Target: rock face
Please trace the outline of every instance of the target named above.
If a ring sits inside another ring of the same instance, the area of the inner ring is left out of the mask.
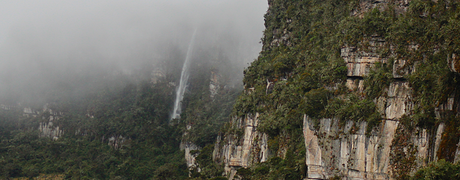
[[[344,60],[345,60],[348,71],[347,76],[352,77],[362,77],[367,74],[368,74],[373,65],[378,62],[382,62],[382,60],[374,53],[362,53],[356,52],[356,48],[346,47],[341,49],[341,55]],[[383,42],[375,42],[380,44]]]
[[[306,162],[308,169],[308,179],[327,179],[338,175],[352,179],[392,179],[391,167],[390,162],[391,156],[392,144],[399,121],[385,120],[379,128],[379,132],[374,135],[365,135],[365,129],[368,123],[364,122],[358,123],[359,131],[353,132],[354,121],[347,122],[345,126],[341,128],[338,124],[338,120],[330,119],[321,119],[319,130],[312,127],[313,121],[306,116],[304,119],[304,131],[305,145],[307,150],[306,157]],[[420,166],[425,165],[424,159],[428,156],[428,147],[429,137],[425,130],[421,130],[420,134],[412,137],[412,141],[415,142],[418,151],[416,155],[418,160],[416,165]],[[437,132],[442,135],[442,128]]]
[[[436,153],[442,149],[442,140],[445,129],[445,123],[438,124],[431,130],[420,128],[407,132],[401,122],[405,115],[410,115],[414,110],[414,104],[411,87],[404,76],[409,75],[415,71],[415,66],[408,66],[405,60],[395,58],[392,62],[393,68],[392,75],[394,79],[384,91],[385,95],[374,100],[382,117],[381,123],[370,132],[366,132],[367,122],[346,121],[345,125],[340,125],[339,120],[334,118],[330,119],[320,119],[319,124],[305,115],[303,121],[303,132],[306,150],[305,158],[307,167],[306,179],[326,179],[338,176],[347,179],[394,179],[398,174],[398,170],[402,169],[396,161],[396,153],[401,152],[406,157],[414,157],[412,163],[407,167],[409,172],[413,172],[417,168],[425,165],[429,162],[438,160]],[[252,115],[248,114],[242,118],[236,118],[231,122],[233,127],[238,129],[236,133],[226,135],[218,138],[213,156],[215,161],[223,163],[225,167],[225,172],[231,179],[235,178],[236,169],[243,167],[249,167],[253,164],[267,161],[270,154],[267,149],[267,135],[257,131],[258,114]],[[347,78],[346,85],[350,91],[363,93],[364,87],[364,80],[376,63],[389,63],[388,59],[379,57],[375,50],[385,45],[386,42],[376,35],[369,39],[369,49],[365,52],[353,47],[342,47],[341,56],[346,64],[347,70]],[[436,116],[439,118],[442,111],[456,111],[460,107],[458,99],[451,97],[445,102],[440,104],[436,110]],[[360,17],[365,11],[391,2],[386,0],[376,1],[365,0],[360,2],[360,9],[352,14]],[[289,46],[289,32],[279,31],[272,34],[278,34],[280,38],[273,40],[269,46],[278,46],[282,44]],[[396,13],[405,13],[410,1],[406,0],[394,1]],[[459,72],[458,64],[459,58],[454,53],[447,61],[452,72]],[[455,152],[455,162],[460,161],[460,141]],[[270,82],[267,82],[266,93],[270,92]],[[400,139],[404,139],[405,146],[399,145]],[[412,44],[410,48],[416,49],[417,45]]]
[[[190,169],[188,170],[192,170],[196,168],[199,173],[201,170],[197,163],[196,162],[197,153],[193,153],[193,151],[198,150],[202,149],[201,148],[191,142],[187,141],[188,142],[182,142],[179,148],[185,152],[185,158],[187,166]]]
[[[313,122],[309,117],[305,116],[304,121],[304,131],[305,145],[307,150],[306,157],[306,162],[308,169],[308,179],[327,179],[338,175],[352,179],[392,179],[391,154],[394,138],[399,122],[392,120],[384,120],[376,133],[369,135],[365,135],[366,122],[358,123],[359,131],[353,132],[354,121],[348,121],[344,127],[340,127],[337,120],[333,119],[321,119],[318,130],[312,127]],[[426,159],[432,155],[431,148],[438,150],[444,125],[442,124],[438,127],[434,141],[434,147],[429,147],[430,136],[425,129],[418,129],[409,140],[415,145],[417,150],[415,155],[416,159],[416,167],[426,165]]]
[[[28,117],[38,117],[36,116],[40,113],[39,112],[29,107],[25,107],[23,111],[23,116]]]
[[[126,138],[121,135],[117,136],[118,135],[114,135],[108,138],[108,145],[112,147],[117,150],[123,148],[123,146],[129,145],[129,139]]]
[[[220,74],[217,73],[213,71],[211,71],[210,83],[209,85],[210,97],[213,98],[218,94],[220,87],[220,83],[219,78],[220,80]]]
[[[202,149],[198,146],[191,142],[187,140],[182,140],[179,148],[185,152],[185,158],[187,166],[189,170],[192,170],[196,168],[199,173],[201,170],[196,162],[196,158],[198,155],[198,153],[193,153],[193,151]],[[189,130],[193,127],[191,125],[187,125],[185,129]],[[187,132],[188,131],[184,132],[183,136],[185,136],[189,133]]]
[[[456,54],[455,53],[449,58],[447,59],[449,67],[452,72],[460,73],[460,57]]]
[[[396,81],[392,82],[386,91],[387,96],[376,99],[376,103],[383,116],[380,126],[374,129],[370,134],[366,134],[367,122],[348,121],[344,126],[339,125],[339,119],[321,119],[317,128],[313,127],[314,121],[305,114],[303,130],[306,150],[307,179],[326,179],[338,176],[346,177],[348,179],[393,179],[394,169],[391,162],[395,139],[401,118],[413,111],[413,106],[410,87],[408,82],[400,79],[398,73],[394,72]],[[241,167],[250,167],[253,163],[264,162],[268,159],[267,142],[268,136],[257,131],[258,114],[253,116],[249,115],[244,118],[234,120],[233,125],[243,131],[242,136],[237,138],[233,135],[227,136],[217,142],[216,149],[214,153],[214,159],[219,162],[223,162],[225,166],[225,172],[233,179],[237,169]],[[428,133],[427,129],[417,129],[410,136],[408,143],[413,145],[416,149],[414,167],[420,167],[426,165],[428,161],[436,160],[435,154],[439,149],[444,128],[444,124],[439,124],[434,135]],[[358,58],[351,58],[357,56],[345,48],[343,56],[348,68],[348,77],[347,86],[353,90],[362,91],[362,78],[369,73],[370,69],[375,62],[383,62],[379,57],[369,56],[371,57],[362,56]],[[445,105],[441,105],[437,110],[452,110],[454,99],[450,98]],[[455,153],[460,155],[460,147]],[[456,162],[460,158],[456,157]]]
[[[3,104],[0,104],[0,108],[4,110],[10,110],[14,108],[14,106],[7,105]]]
[[[409,81],[404,78],[414,73],[419,62],[411,63],[394,55],[394,47],[376,34],[365,38],[368,45],[366,50],[344,46],[341,50],[341,56],[347,68],[347,79],[345,84],[350,92],[363,95],[365,88],[364,81],[376,64],[385,64],[390,63],[388,75],[392,79],[382,91],[381,96],[373,99],[382,118],[380,124],[370,129],[366,121],[350,120],[346,121],[335,118],[326,118],[314,120],[307,115],[303,116],[303,136],[306,150],[305,161],[307,168],[305,175],[306,179],[327,179],[337,177],[344,179],[398,179],[401,172],[409,174],[430,162],[436,161],[447,152],[453,154],[451,158],[454,162],[460,162],[460,142],[454,142],[457,146],[446,147],[450,127],[441,120],[427,129],[417,127],[407,128],[415,122],[407,117],[416,113],[418,104],[417,99],[413,97],[414,92]],[[231,123],[235,131],[218,138],[213,156],[216,161],[224,164],[226,173],[231,179],[235,178],[236,169],[250,167],[254,164],[266,161],[270,157],[278,155],[267,150],[267,141],[271,138],[257,130],[258,122],[258,113],[254,115],[248,114],[240,118],[234,118]],[[363,0],[358,3],[358,7],[351,15],[361,17],[366,12],[373,8],[383,8],[390,3],[398,15],[407,11],[410,0]],[[442,119],[445,114],[460,112],[460,96],[454,93],[448,95],[443,102],[432,102],[438,106],[434,109],[435,119]],[[285,29],[279,29],[272,32],[274,39],[264,45],[263,51],[269,51],[271,47],[283,45],[288,46],[292,45],[290,40],[291,34]],[[460,73],[460,57],[455,53],[446,58],[450,71]],[[388,49],[391,55],[381,58],[377,50],[384,47]],[[270,94],[273,88],[272,83],[267,80],[265,93]],[[417,50],[420,46],[409,43],[408,49]],[[245,93],[249,94],[256,89],[248,87]],[[274,4],[274,0],[269,0],[269,6]],[[266,13],[273,13],[273,8]]]
[[[54,126],[52,121],[48,122],[41,122],[39,125],[40,137],[47,137],[52,139],[55,140],[59,139],[64,133],[64,131],[58,126]]]
[[[308,179],[324,179],[333,177],[339,175],[353,179],[390,179],[391,175],[390,170],[390,152],[395,133],[399,123],[398,119],[408,112],[411,106],[408,101],[410,92],[407,82],[393,82],[388,89],[388,98],[386,98],[379,103],[381,110],[385,113],[383,121],[378,129],[373,131],[372,135],[366,135],[367,122],[360,122],[348,121],[345,126],[340,127],[337,119],[321,119],[317,129],[313,128],[311,119],[306,115],[304,119],[304,134],[306,150],[306,159]],[[426,143],[428,140],[425,129],[420,137],[414,137],[420,145],[426,148]],[[426,157],[426,151],[421,150],[420,157]],[[349,72],[350,78],[356,75],[362,76],[367,74],[354,74]],[[357,131],[354,127],[359,127]]]
[[[257,114],[255,115],[249,115],[244,118],[235,119],[232,126],[237,129],[242,130],[240,134],[227,136],[222,140],[218,139],[216,144],[216,148],[213,155],[213,159],[219,162],[224,163],[225,167],[225,173],[229,175],[231,180],[235,174],[237,169],[241,167],[249,167],[254,163],[265,162],[268,158],[268,136],[265,134],[257,131],[258,119],[259,115]]]
[[[50,115],[45,120],[44,122],[40,122],[39,127],[39,133],[40,131],[39,137],[45,137],[50,138],[54,140],[58,140],[64,133],[64,131],[58,126],[54,125],[53,121],[56,119],[60,119],[59,118],[62,114],[61,112],[57,112],[52,110],[51,108],[50,110],[46,104],[43,109],[43,113],[47,113]],[[24,113],[28,115],[31,114],[37,114],[37,112],[32,110],[29,108],[24,108]],[[45,118],[44,115],[43,118]]]

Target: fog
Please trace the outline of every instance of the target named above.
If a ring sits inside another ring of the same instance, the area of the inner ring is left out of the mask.
[[[241,71],[235,78],[241,78],[243,68],[256,58],[261,48],[260,40],[262,36],[263,27],[263,16],[267,8],[267,2],[263,0],[157,0],[153,1],[143,0],[131,1],[121,0],[76,0],[72,1],[52,0],[29,1],[23,0],[1,0],[0,5],[0,97],[4,99],[13,96],[25,96],[29,98],[35,98],[48,88],[53,88],[55,83],[66,82],[71,82],[80,75],[93,74],[104,71],[117,71],[129,74],[136,71],[147,63],[154,66],[160,61],[172,56],[170,49],[176,49],[179,55],[174,57],[182,57],[186,51],[193,31],[197,29],[196,49],[219,49],[224,56],[231,62],[227,62]]]

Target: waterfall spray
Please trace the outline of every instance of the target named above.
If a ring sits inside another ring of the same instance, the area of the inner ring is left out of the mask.
[[[193,34],[189,45],[188,48],[186,56],[182,69],[179,86],[176,91],[176,98],[174,103],[174,107],[173,114],[172,112],[170,123],[173,119],[181,117],[180,116],[181,110],[181,101],[183,100],[183,96],[187,87],[187,86],[189,75],[188,69],[190,65],[189,66],[190,57],[192,53],[195,37],[197,30],[195,29]]]

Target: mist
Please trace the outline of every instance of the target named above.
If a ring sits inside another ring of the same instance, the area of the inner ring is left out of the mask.
[[[47,91],[59,83],[84,84],[95,76],[103,76],[107,73],[115,72],[125,74],[133,73],[147,64],[155,66],[161,61],[174,61],[180,69],[183,55],[186,51],[193,31],[197,29],[196,49],[202,51],[208,49],[218,49],[220,54],[226,57],[227,63],[236,68],[240,73],[236,74],[234,80],[241,81],[243,68],[256,58],[261,48],[260,41],[264,27],[263,22],[263,16],[267,8],[267,2],[263,0],[166,0],[146,1],[98,0],[63,1],[57,0],[27,1],[0,1],[0,100],[16,97],[25,97],[29,99],[39,99],[42,93]]]

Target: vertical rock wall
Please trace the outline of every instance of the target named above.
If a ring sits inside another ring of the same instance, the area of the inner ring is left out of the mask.
[[[58,112],[54,111],[53,110],[48,108],[48,105],[45,105],[43,109],[43,113],[47,112],[50,115],[47,117],[43,116],[43,117],[45,121],[39,123],[39,137],[47,137],[56,140],[64,134],[63,128],[62,130],[59,126],[54,125],[53,121],[56,119],[60,119],[59,118],[62,114],[62,112]],[[23,113],[31,114],[31,112],[36,112],[29,108],[25,108]]]
[[[342,176],[351,179],[388,179],[389,161],[390,148],[398,122],[396,121],[386,121],[381,127],[382,131],[377,135],[373,135],[369,136],[364,133],[368,123],[364,122],[356,124],[352,121],[348,121],[344,127],[340,127],[337,119],[321,119],[319,130],[312,127],[313,121],[306,116],[304,119],[304,129],[305,143],[307,151],[306,156],[306,162],[308,169],[308,179],[324,179],[331,178],[335,176]],[[359,126],[359,130],[355,129]]]
[[[385,91],[386,96],[377,98],[375,101],[383,116],[381,124],[370,133],[366,135],[367,122],[346,121],[345,125],[340,125],[338,119],[320,119],[318,127],[313,127],[314,121],[305,115],[303,128],[306,151],[307,179],[326,179],[338,176],[346,177],[348,179],[393,179],[395,168],[391,162],[392,154],[397,144],[394,142],[401,119],[404,115],[408,115],[413,111],[412,92],[408,82],[399,76],[401,69],[394,68],[395,79]],[[243,130],[243,135],[239,137],[232,135],[224,136],[223,140],[218,141],[214,155],[214,159],[224,163],[226,172],[232,180],[238,168],[243,167],[249,167],[255,163],[266,161],[268,157],[267,144],[267,135],[257,131],[258,115],[247,115],[247,117],[233,120],[234,126]],[[417,128],[410,136],[407,141],[416,149],[414,167],[425,166],[429,161],[437,160],[435,154],[439,149],[444,128],[444,124],[439,124],[434,133],[430,134],[427,129]],[[348,77],[347,86],[353,91],[362,91],[362,81],[376,62],[387,61],[371,53],[366,54],[350,51],[350,48],[343,48],[342,56],[347,64],[348,70]],[[455,99],[451,99],[445,105],[441,105],[437,110],[452,110]],[[455,152],[460,155],[460,148]],[[409,151],[404,146],[403,151]],[[402,73],[411,73],[406,71]]]
[[[191,142],[187,140],[182,140],[180,145],[180,149],[184,151],[186,163],[189,170],[195,169],[196,167],[199,173],[201,171],[198,164],[196,162],[197,153],[192,153],[192,151],[199,150],[202,148],[198,146]],[[189,130],[193,127],[191,125],[187,125],[186,129]],[[189,133],[187,132],[188,131],[184,132],[183,136],[185,136]]]
[[[398,145],[395,141],[400,119],[405,115],[409,115],[413,109],[412,92],[408,82],[404,79],[402,79],[403,75],[411,73],[414,69],[400,64],[405,62],[396,60],[393,67],[393,76],[394,80],[385,91],[386,96],[375,99],[378,108],[383,116],[380,126],[374,129],[370,134],[366,134],[367,122],[348,121],[345,126],[340,126],[338,120],[334,119],[321,119],[319,123],[319,128],[313,128],[314,122],[306,115],[304,119],[304,132],[305,144],[307,151],[306,155],[307,173],[308,179],[325,179],[340,176],[350,179],[393,179],[394,175],[394,170],[401,167],[394,166],[391,162],[392,156],[395,152]],[[387,63],[386,59],[379,58],[375,53],[369,52],[364,53],[349,47],[342,48],[342,57],[346,63],[348,68],[347,79],[347,87],[352,91],[362,92],[364,87],[362,81],[376,62]],[[415,163],[414,167],[424,166],[439,148],[444,125],[442,123],[437,129],[436,135],[432,138],[426,129],[418,128],[411,134],[407,141],[408,145],[415,148]],[[386,43],[373,36],[373,45],[378,48],[381,44]],[[409,154],[407,147],[403,147],[404,154]],[[430,141],[435,142],[430,144]]]
[[[268,159],[268,136],[265,134],[257,131],[259,113],[254,115],[248,115],[243,118],[233,119],[233,126],[234,128],[243,130],[243,134],[237,135],[233,134],[225,136],[223,140],[219,140],[216,144],[216,148],[213,155],[214,160],[223,163],[225,167],[225,173],[230,176],[231,180],[235,174],[237,169],[241,167],[245,168],[250,166],[255,163],[264,162]]]

